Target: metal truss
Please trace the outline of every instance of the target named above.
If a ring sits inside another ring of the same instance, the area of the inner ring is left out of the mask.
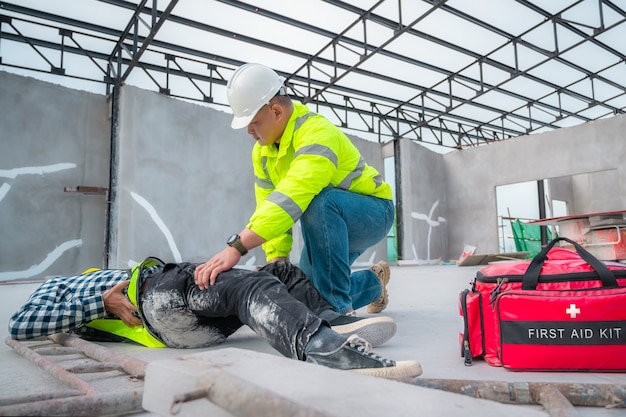
[[[178,1],[138,0],[134,2],[119,0],[99,0],[99,4],[117,11],[126,11],[130,18],[113,28],[85,18],[76,19],[7,2],[0,2],[0,66],[38,72],[102,85],[107,95],[115,85],[143,81],[142,88],[151,88],[170,96],[223,106],[224,88],[233,71],[245,61],[191,47],[158,35],[166,24],[201,32],[216,39],[235,39],[241,43],[286,56],[299,63],[295,69],[274,68],[285,77],[292,96],[322,112],[338,125],[381,142],[402,138],[454,149],[461,149],[528,134],[546,131],[623,113],[626,107],[625,77],[615,76],[626,71],[624,50],[610,38],[626,28],[626,10],[611,0],[573,0],[557,13],[545,11],[540,1],[516,0],[516,4],[541,18],[520,33],[514,34],[484,19],[448,5],[448,0],[422,0],[421,11],[405,22],[406,11],[415,3],[405,0],[380,0],[367,9],[358,7],[356,2],[325,0],[326,4],[353,16],[351,23],[341,31],[333,32],[309,22],[238,0],[213,1],[271,24],[286,25],[327,40],[324,46],[313,52],[291,48],[271,37],[257,38],[239,33],[234,25],[214,26],[192,16],[174,14]],[[421,25],[436,14],[454,17],[501,41],[496,48],[486,53],[479,48],[462,46],[419,29]],[[465,58],[463,67],[436,65],[392,46],[400,39],[404,41],[426,42]],[[391,75],[371,62],[377,58],[438,76],[436,83],[426,84],[418,78]],[[571,58],[573,50],[589,45],[612,57],[605,66],[587,65]],[[541,77],[539,69],[552,62],[577,74],[565,84]],[[569,20],[565,16],[583,3],[591,3],[599,18],[593,23]],[[511,87],[517,82],[529,83],[541,90],[542,94],[530,94]],[[375,83],[396,86],[402,93],[381,93],[369,87]],[[548,27],[551,33],[550,47],[534,41],[539,31],[545,32]],[[532,53],[535,59],[531,65],[521,63],[521,53]],[[513,106],[500,106],[493,96],[502,97],[513,102]],[[365,81],[355,88],[351,76]],[[607,89],[611,93],[596,94],[597,88]],[[513,56],[510,62],[501,58],[505,54]],[[388,35],[380,40],[381,30]]]

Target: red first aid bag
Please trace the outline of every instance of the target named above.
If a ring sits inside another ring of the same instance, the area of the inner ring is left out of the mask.
[[[461,352],[467,366],[472,363],[472,358],[483,357],[488,364],[515,370],[565,370],[626,371],[626,265],[616,262],[602,262],[575,242],[562,237],[553,240],[532,260],[492,264],[478,271],[471,288],[463,291],[459,297],[459,311],[463,319],[464,327],[460,334]],[[553,247],[560,239],[574,245],[575,251]]]

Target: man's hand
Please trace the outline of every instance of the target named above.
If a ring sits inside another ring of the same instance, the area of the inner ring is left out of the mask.
[[[208,289],[210,286],[215,284],[218,274],[225,271],[229,270],[239,262],[242,256],[238,250],[232,247],[228,246],[205,263],[200,265],[195,269],[194,280],[197,286],[202,290]],[[266,241],[250,229],[246,228],[239,233],[242,244],[249,250],[250,250],[260,245]]]
[[[194,280],[196,284],[202,290],[207,289],[210,285],[214,285],[218,274],[225,271],[229,270],[238,263],[241,258],[241,255],[237,249],[227,246],[226,248],[217,254],[207,262],[196,267],[194,274]]]
[[[141,320],[132,313],[138,312],[137,311],[136,307],[127,299],[123,291],[129,285],[130,281],[124,281],[119,283],[103,294],[103,300],[105,308],[108,312],[120,318],[126,326],[133,327],[142,325]]]

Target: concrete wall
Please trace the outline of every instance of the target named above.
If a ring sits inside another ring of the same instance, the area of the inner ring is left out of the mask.
[[[235,131],[230,128],[231,114],[128,86],[122,89],[121,101],[119,185],[114,235],[116,248],[111,260],[112,264],[120,266],[131,264],[148,255],[158,256],[166,261],[203,261],[224,248],[227,237],[243,229],[255,207],[253,187],[254,181],[250,157],[254,142],[244,129]],[[363,153],[364,158],[382,170],[382,158],[378,144],[352,137],[354,141]],[[266,262],[264,252],[259,247],[242,259],[242,264],[261,265]],[[294,244],[290,260],[298,263],[302,244],[298,222],[294,228]],[[386,259],[386,241],[362,254],[359,263],[378,251],[379,259]]]
[[[526,137],[521,137],[477,148],[468,149],[443,155],[447,185],[448,257],[458,257],[465,243],[477,246],[477,253],[498,253],[498,236],[496,216],[496,195],[495,190],[497,186],[535,180],[569,176],[573,178],[573,199],[570,214],[618,210],[626,210],[626,114],[573,127]]]
[[[113,168],[118,176],[115,197],[111,204],[112,222],[109,267],[125,268],[148,256],[156,256],[166,261],[203,261],[223,248],[227,237],[243,228],[254,210],[253,179],[250,157],[253,142],[244,130],[233,131],[230,127],[231,115],[224,112],[125,85],[120,92],[119,140],[116,150],[120,162]],[[2,128],[2,150],[0,157],[0,231],[3,238],[0,242],[0,280],[35,278],[79,272],[92,266],[105,267],[106,195],[87,195],[63,192],[65,186],[87,185],[107,188],[109,184],[111,121],[107,97],[69,89],[0,71],[0,124]],[[383,162],[379,144],[352,137],[368,162],[382,170]],[[364,254],[356,264],[367,264],[370,258],[387,259],[385,240]],[[265,263],[265,254],[259,247],[242,259],[242,264],[260,265]],[[302,243],[298,223],[294,229],[294,244],[291,261],[298,263]]]
[[[64,188],[77,186],[108,187],[110,128],[108,118],[108,103],[104,96],[72,90],[48,83],[0,71],[0,280],[9,280],[41,277],[83,270],[90,266],[103,267],[106,196],[64,192]]]
[[[401,261],[408,263],[425,264],[434,264],[447,260],[448,218],[447,220],[448,202],[446,172],[444,168],[443,155],[431,151],[411,141],[401,140],[400,145],[401,187],[402,197],[403,249]]]
[[[234,131],[229,127],[230,115],[224,112],[128,86],[121,89],[119,131],[116,200],[112,203],[113,223],[109,266],[124,268],[148,255],[158,256],[167,261],[202,261],[223,248],[227,236],[244,228],[254,207],[250,151],[253,143],[244,131]],[[111,124],[108,98],[0,71],[0,271],[0,280],[34,278],[78,272],[93,266],[105,266],[106,196],[64,192],[64,187],[87,186],[108,188],[109,182]],[[577,213],[626,209],[626,145],[622,133],[626,131],[626,115],[547,133],[504,141],[496,144],[445,154],[435,153],[411,141],[401,140],[399,160],[401,166],[404,228],[403,261],[422,264],[458,258],[465,244],[475,245],[479,253],[498,252],[495,187],[520,182],[569,176],[565,192]],[[351,137],[368,162],[383,172],[383,153],[380,144]],[[387,244],[384,240],[359,258],[357,267],[387,257]],[[250,265],[264,264],[264,254],[257,248],[241,261]],[[301,244],[297,225],[292,262],[298,262]]]
[[[228,236],[243,229],[254,208],[253,181],[250,154],[253,142],[243,131],[234,131],[230,128],[228,114],[133,87],[126,86],[121,89],[118,188],[115,224],[112,234],[115,240],[111,264],[122,266],[138,261],[149,255],[157,256],[166,261],[202,261],[222,249]],[[256,250],[247,260],[261,257],[261,250]]]

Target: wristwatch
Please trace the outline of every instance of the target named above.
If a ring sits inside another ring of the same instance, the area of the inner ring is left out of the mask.
[[[248,252],[247,248],[243,245],[238,234],[233,234],[233,235],[229,237],[227,241],[227,245],[232,247],[238,250],[242,256],[246,255]]]

